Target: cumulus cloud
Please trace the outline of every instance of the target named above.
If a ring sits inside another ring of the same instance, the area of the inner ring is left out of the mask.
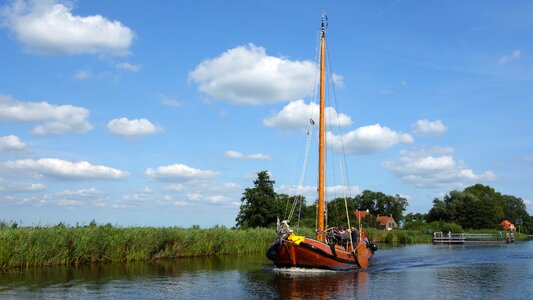
[[[421,188],[460,188],[474,182],[495,180],[495,176],[491,171],[487,171],[482,174],[476,174],[473,170],[468,168],[461,162],[456,161],[453,156],[453,149],[448,147],[436,147],[432,148],[424,148],[409,150],[402,150],[400,153],[400,162],[388,162],[384,163],[384,167],[389,170],[403,181]]]
[[[27,159],[12,161],[8,161],[0,163],[0,173],[9,174],[20,174],[24,176],[30,176],[36,178],[49,178],[61,180],[84,180],[88,179],[97,180],[106,180],[111,179],[116,180],[125,178],[129,175],[127,172],[109,167],[98,165],[94,165],[86,161],[74,162],[51,158],[44,158],[39,160]]]
[[[18,0],[2,7],[0,11],[3,21],[1,25],[9,29],[28,51],[41,53],[64,54],[96,54],[125,55],[129,53],[129,48],[134,38],[134,32],[120,22],[109,20],[100,15],[84,16],[73,15],[73,5],[67,2],[61,3],[57,0],[35,1]]]
[[[27,150],[26,144],[20,140],[17,136],[13,135],[10,135],[6,136],[0,136],[0,153],[19,153],[24,151]]]
[[[364,126],[342,135],[335,135],[330,132],[326,132],[326,140],[334,150],[341,151],[344,149],[345,153],[350,154],[370,154],[393,146],[400,143],[411,143],[414,141],[410,134],[403,133],[394,131],[387,127],[383,127],[379,124]]]
[[[115,65],[115,68],[120,70],[125,71],[136,73],[139,71],[140,71],[141,67],[140,65],[131,64],[127,62],[123,62]]]
[[[516,50],[509,54],[503,55],[499,60],[500,64],[504,64],[514,60],[518,60],[521,56],[521,52],[520,50]]]
[[[292,61],[287,59],[267,55],[265,49],[251,44],[230,49],[214,59],[205,60],[189,74],[189,79],[198,84],[199,90],[216,100],[239,104],[248,104],[257,105],[301,98],[312,93],[316,80],[316,65],[309,61]]]
[[[93,129],[87,120],[90,114],[89,110],[82,107],[78,107],[70,105],[53,105],[46,102],[30,102],[18,101],[9,96],[4,95],[0,95],[0,121],[9,121],[31,123],[39,123],[33,129],[32,133],[38,135],[47,135],[71,133],[83,133]]]
[[[413,131],[416,134],[420,136],[439,136],[446,132],[447,128],[441,120],[431,121],[430,121],[426,119],[421,119],[423,120],[419,120],[414,124],[412,125]]]
[[[267,127],[275,127],[287,129],[307,128],[311,119],[316,119],[313,121],[318,122],[319,114],[319,105],[316,103],[311,103],[307,104],[302,100],[296,100],[289,103],[280,111],[274,114],[273,116],[263,119],[263,125]],[[326,106],[325,117],[327,125],[342,126],[347,126],[352,124],[352,121],[350,117],[344,114],[336,112],[335,108]]]
[[[269,160],[273,159],[269,155],[260,153],[252,154],[244,154],[237,151],[231,150],[230,150],[226,152],[224,156],[227,158],[241,160]]]
[[[219,173],[209,170],[202,170],[190,167],[186,165],[182,164],[174,164],[170,165],[157,167],[156,169],[149,168],[145,171],[145,175],[150,179],[155,180],[177,180],[186,181],[208,179],[215,177],[219,175]]]
[[[140,136],[153,134],[164,131],[163,129],[153,124],[147,119],[137,119],[129,120],[126,118],[112,119],[107,125],[109,132],[113,134],[118,135],[129,137],[140,137]]]

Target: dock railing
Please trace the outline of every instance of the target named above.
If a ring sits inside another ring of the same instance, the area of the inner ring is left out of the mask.
[[[476,243],[483,243],[506,242],[514,242],[514,236],[500,232],[499,234],[475,234],[455,233],[447,232],[449,233],[438,232],[434,232],[433,243],[436,244],[453,244]]]

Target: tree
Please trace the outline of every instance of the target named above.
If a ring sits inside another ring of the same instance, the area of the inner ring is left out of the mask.
[[[345,202],[348,207],[348,213],[351,214],[355,211],[355,202],[351,199],[347,199],[343,198],[339,197],[327,202],[327,221],[329,226],[340,227],[348,227],[348,221],[346,213],[346,207]],[[351,219],[350,220],[352,226],[358,220],[351,215],[350,214]]]
[[[427,214],[419,213],[408,213],[404,218],[405,222],[416,222],[425,221],[427,216]]]
[[[442,201],[437,198],[436,197],[433,201],[433,206],[428,213],[426,219],[427,222],[440,221],[444,221],[448,222],[451,220],[450,213],[449,215],[447,204],[443,201]]]
[[[453,222],[465,228],[473,229],[492,228],[497,227],[502,220],[507,219],[520,226],[529,217],[522,199],[513,196],[503,195],[490,186],[486,186],[478,184],[466,188],[462,191],[452,191],[441,200],[436,198],[433,202],[433,206],[428,213],[427,218],[427,222],[440,221]]]
[[[364,190],[361,194],[357,195],[354,199],[356,209],[360,210],[364,210],[368,209],[371,214],[375,216],[380,215],[382,216],[385,215],[387,216],[392,215],[396,222],[400,222],[403,218],[403,213],[408,205],[407,199],[397,194],[394,196],[387,195],[381,192],[375,192],[368,190]]]
[[[254,188],[246,188],[241,199],[241,203],[240,210],[236,219],[236,226],[245,228],[250,227],[270,227],[275,225],[278,217],[283,216],[285,208],[283,200],[278,197],[274,190],[274,185],[275,181],[270,179],[268,171],[262,171],[257,174],[258,176],[254,183]]]
[[[525,204],[523,200],[514,196],[507,195],[503,195],[503,206],[504,218],[508,220],[516,225],[524,225],[528,221],[529,215],[526,210]]]

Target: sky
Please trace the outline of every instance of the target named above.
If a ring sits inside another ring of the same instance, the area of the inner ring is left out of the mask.
[[[20,1],[0,1],[0,220],[17,222],[22,225],[87,224],[92,221],[122,226],[234,226],[244,189],[252,186],[258,172],[266,170],[275,182],[275,192],[293,195],[303,193],[311,204],[316,198],[316,126],[310,127],[310,118],[318,121],[316,100],[317,44],[322,12],[327,14],[327,49],[329,81],[327,114],[328,129],[328,186],[328,197],[353,196],[367,189],[408,198],[407,212],[428,212],[434,199],[477,183],[493,186],[498,192],[523,198],[529,213],[533,214],[533,124],[533,3],[529,1],[336,1],[156,1]]]

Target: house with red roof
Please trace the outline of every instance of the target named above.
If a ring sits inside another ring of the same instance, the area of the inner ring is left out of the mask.
[[[393,217],[391,216],[393,215],[387,216],[379,216],[378,214],[378,217],[376,219],[382,229],[389,230],[393,229],[398,227],[398,226]]]
[[[379,214],[376,220],[379,224],[379,225],[382,229],[389,230],[396,228],[398,228],[398,225],[392,216],[393,215],[385,216],[379,216]],[[369,214],[369,210],[363,211],[357,210],[353,212],[353,213],[359,222],[360,222]]]

